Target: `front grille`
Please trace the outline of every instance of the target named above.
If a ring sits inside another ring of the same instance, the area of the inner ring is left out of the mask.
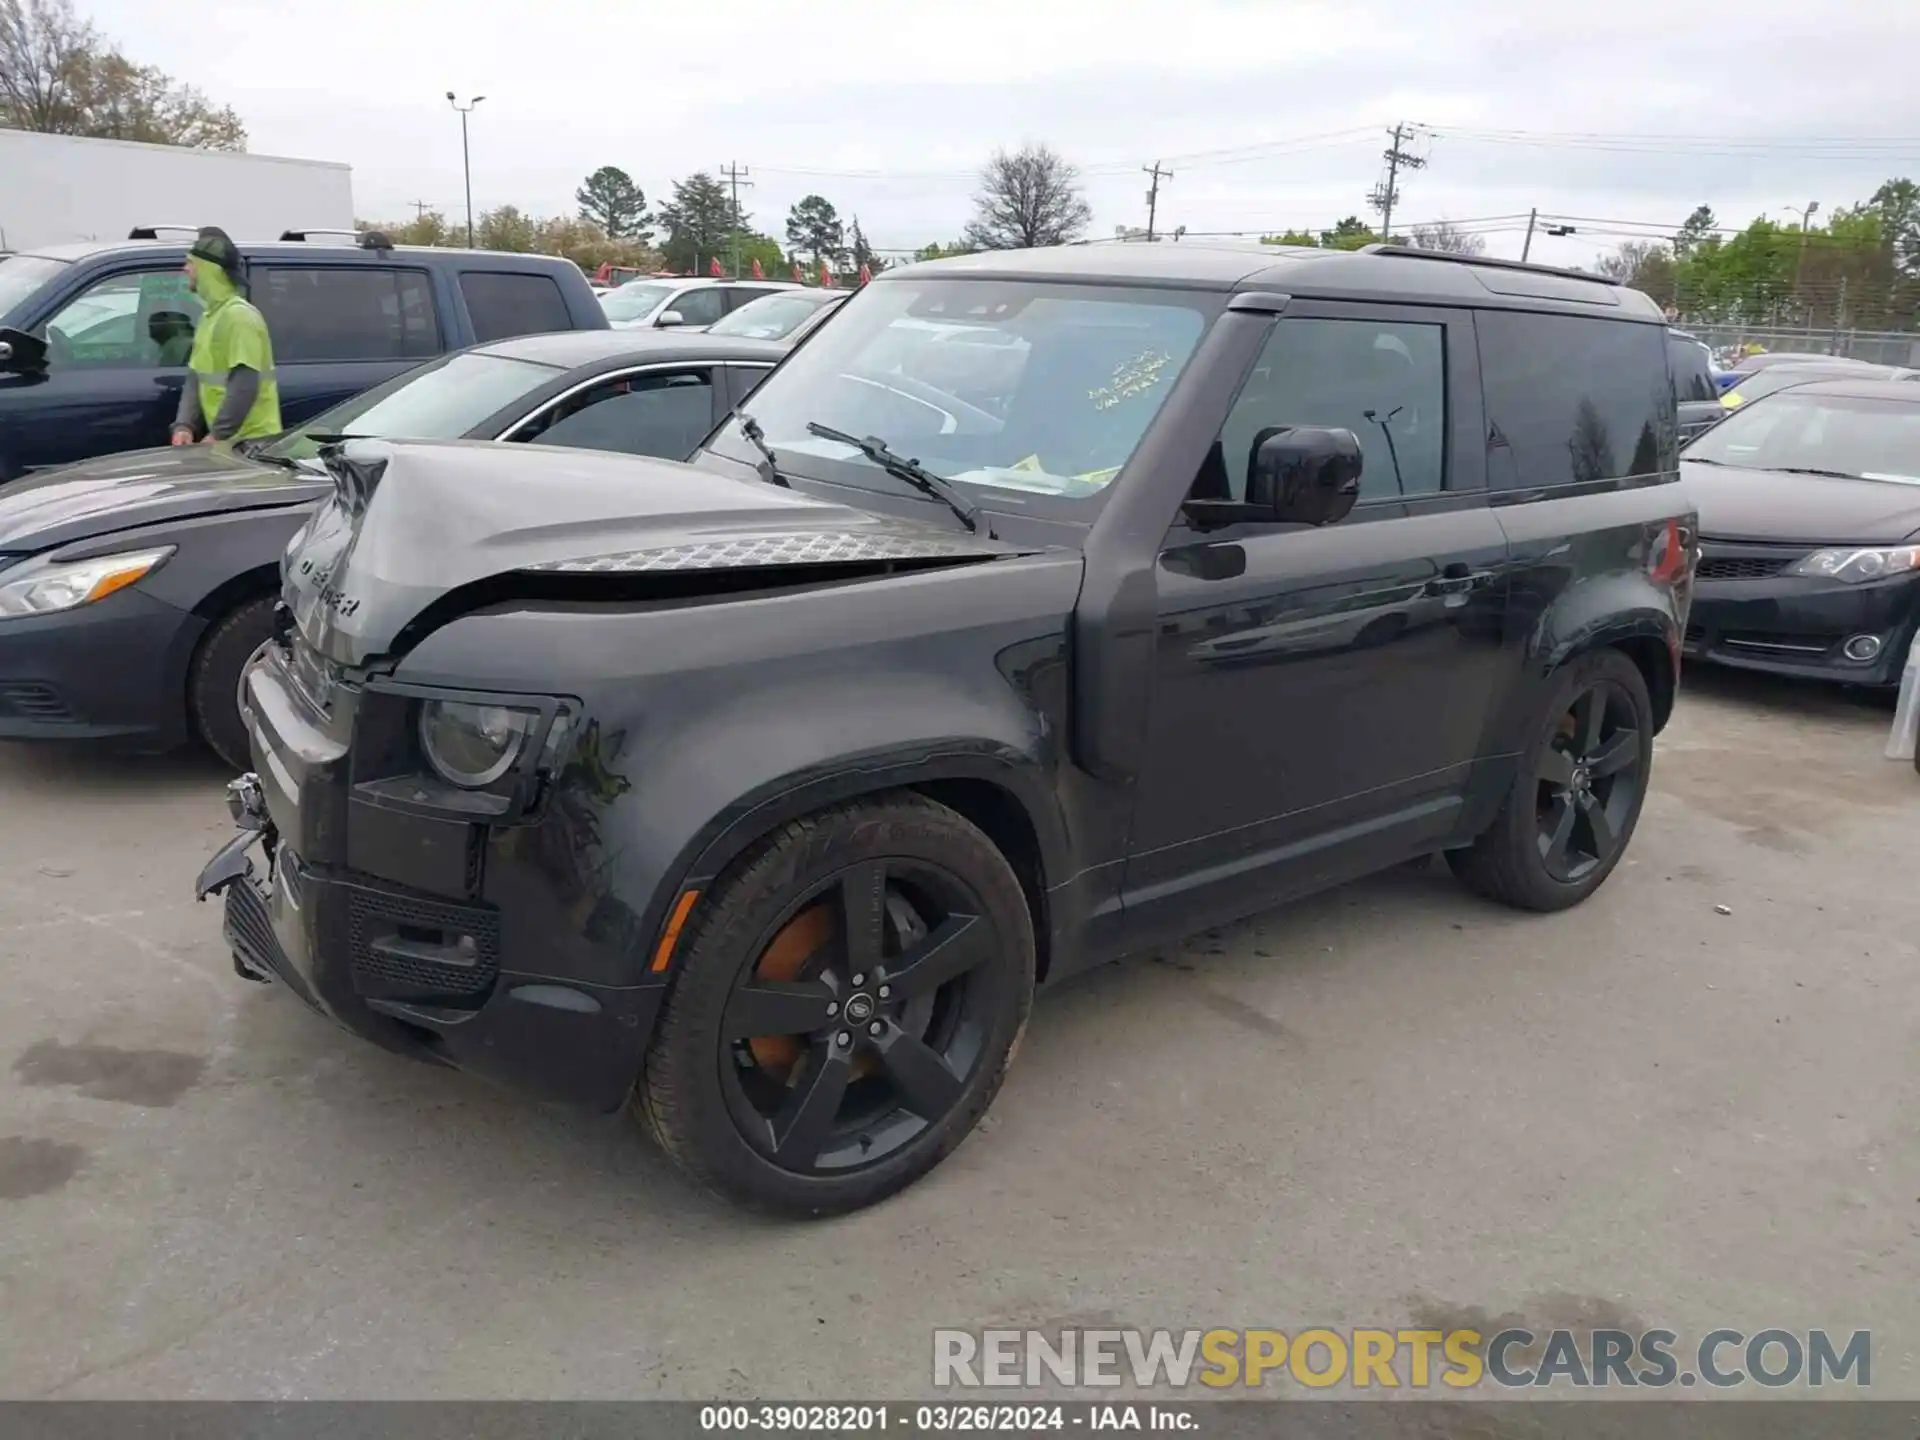
[[[0,683],[0,715],[30,721],[67,722],[74,718],[71,711],[53,687],[35,682]]]
[[[227,887],[225,898],[224,929],[228,942],[252,968],[262,973],[273,973],[281,968],[276,962],[279,949],[267,908],[251,878],[246,876]]]
[[[499,926],[497,914],[491,910],[355,889],[350,900],[350,952],[356,989],[362,994],[421,1000],[468,1001],[491,991],[499,972]],[[472,964],[441,963],[391,946],[410,947],[414,950],[455,947],[464,937],[472,940]]]
[[[1788,556],[1709,556],[1701,558],[1696,570],[1696,578],[1702,580],[1746,580],[1766,578],[1780,574],[1798,557]]]

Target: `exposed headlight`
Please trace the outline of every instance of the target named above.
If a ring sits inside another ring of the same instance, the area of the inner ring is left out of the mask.
[[[539,719],[539,713],[499,705],[433,700],[422,705],[419,722],[420,743],[430,765],[443,780],[463,789],[482,789],[500,779],[514,765]]]
[[[35,560],[8,572],[0,581],[0,619],[58,612],[93,603],[142,579],[170,556],[175,547],[168,546],[72,561]]]
[[[1807,556],[1785,572],[1791,575],[1840,580],[1849,583],[1859,583],[1885,578],[1920,569],[1920,545],[1891,547],[1841,548],[1824,549]]]

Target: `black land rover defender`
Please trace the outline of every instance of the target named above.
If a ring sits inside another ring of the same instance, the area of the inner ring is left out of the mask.
[[[1514,906],[1556,911],[1593,893],[1629,844],[1674,694],[1697,541],[1675,461],[1675,395],[1661,310],[1640,294],[1585,275],[1380,246],[1349,255],[1176,244],[1073,247],[953,259],[887,272],[786,359],[687,465],[525,447],[352,441],[328,452],[337,490],[288,550],[282,635],[249,669],[244,699],[257,771],[232,787],[241,832],[204,871],[242,975],[277,979],[341,1025],[391,1048],[609,1110],[628,1104],[694,1176],[749,1204],[815,1216],[864,1206],[914,1181],[960,1143],[991,1102],[1025,1026],[1035,984],[1436,851],[1474,891]]]

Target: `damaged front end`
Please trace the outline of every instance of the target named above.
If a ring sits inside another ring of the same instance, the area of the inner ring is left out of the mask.
[[[600,888],[556,875],[552,831],[565,829],[571,850],[591,826],[592,761],[605,740],[581,693],[529,655],[524,688],[444,676],[406,679],[405,657],[442,627],[489,606],[628,607],[826,585],[932,566],[976,564],[1015,552],[1007,547],[665,462],[535,447],[362,441],[330,446],[324,455],[336,492],[292,542],[284,559],[281,631],[248,668],[241,698],[256,769],[229,788],[237,832],[200,874],[197,895],[223,897],[226,936],[241,975],[279,980],[315,1010],[389,1049],[497,1076],[518,1088],[611,1110],[623,1102],[664,990],[664,977],[636,967],[638,914]]]

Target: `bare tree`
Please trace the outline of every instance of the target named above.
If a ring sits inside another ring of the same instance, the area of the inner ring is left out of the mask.
[[[1079,187],[1079,171],[1049,146],[1032,144],[1014,152],[996,151],[980,175],[980,187],[975,197],[975,215],[964,231],[966,244],[978,249],[1013,249],[1061,244],[1079,237],[1091,222],[1091,211]]]
[[[101,44],[92,26],[77,17],[70,0],[0,0],[0,125],[27,130],[68,132],[80,111],[76,87]]]
[[[1483,237],[1462,230],[1454,224],[1443,220],[1430,225],[1414,226],[1412,232],[1413,245],[1417,248],[1471,256],[1483,254],[1486,247]]]
[[[71,0],[0,0],[0,126],[47,132],[226,150],[244,150],[247,132],[232,108],[212,104],[197,88],[177,82],[156,67],[135,65],[77,16]]]

